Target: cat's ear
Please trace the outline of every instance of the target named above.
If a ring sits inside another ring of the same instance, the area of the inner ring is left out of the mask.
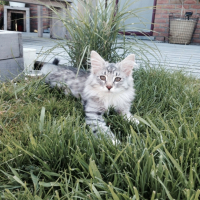
[[[101,71],[105,63],[105,60],[95,51],[91,51],[91,71],[93,74],[97,73],[100,69]]]
[[[135,64],[135,56],[134,54],[130,54],[130,55],[125,58],[125,59],[120,62],[120,69],[127,75],[125,76],[130,76],[132,74],[132,70]]]

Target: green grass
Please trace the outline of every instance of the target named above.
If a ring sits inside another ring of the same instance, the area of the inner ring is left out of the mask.
[[[65,97],[62,92],[56,89],[50,89],[41,80],[21,81],[16,86],[12,83],[4,83],[0,85],[0,199],[37,200],[42,199],[110,199],[118,200],[139,199],[175,199],[198,200],[200,192],[200,160],[199,156],[200,146],[199,134],[200,130],[200,92],[199,80],[184,76],[181,72],[170,73],[163,69],[141,68],[134,72],[135,86],[137,95],[132,107],[132,113],[136,113],[141,124],[137,126],[124,120],[113,111],[104,117],[122,143],[121,145],[113,145],[111,141],[102,135],[101,139],[96,139],[85,124],[83,108],[80,101],[71,96]]]

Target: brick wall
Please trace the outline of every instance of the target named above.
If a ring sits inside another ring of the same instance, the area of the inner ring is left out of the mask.
[[[153,35],[154,35],[156,40],[164,41],[168,41],[168,35],[169,19],[169,15],[170,13],[179,14],[181,13],[181,10],[182,6],[179,0],[157,0],[157,6],[155,18],[155,22],[154,31]],[[184,3],[185,12],[193,11],[193,16],[196,15],[198,16],[198,12],[200,15],[200,4],[199,0],[185,0]],[[197,28],[193,36],[192,43],[196,43],[200,44],[200,19],[197,25]]]
[[[27,5],[25,6],[30,8],[30,31],[33,32],[36,30],[37,30],[37,5],[29,4],[25,4]],[[47,8],[44,6],[43,7],[43,28],[46,29],[50,27],[50,18],[49,18],[51,11]]]

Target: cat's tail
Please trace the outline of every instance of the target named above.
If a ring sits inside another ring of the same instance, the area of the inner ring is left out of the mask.
[[[55,58],[53,62],[52,63],[48,63],[44,64],[44,65],[41,70],[41,72],[43,75],[47,75],[51,73],[53,73],[57,71],[58,71],[59,66],[58,65],[60,60],[56,58]]]
[[[52,64],[57,65],[59,64],[60,60],[56,58],[55,58]]]

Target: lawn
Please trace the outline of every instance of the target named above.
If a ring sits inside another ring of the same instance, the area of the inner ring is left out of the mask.
[[[124,120],[122,116],[117,115],[112,109],[105,117],[107,124],[111,126],[118,139],[123,142],[119,145],[114,145],[112,141],[102,135],[100,139],[95,138],[85,123],[84,114],[80,99],[76,99],[72,96],[66,96],[57,89],[51,89],[43,83],[43,79],[27,80],[22,80],[16,84],[12,83],[0,83],[0,199],[38,200],[43,199],[96,199],[101,200],[156,199],[175,199],[198,200],[200,192],[200,159],[199,155],[200,147],[199,137],[200,133],[200,81],[184,75],[180,72],[170,72],[161,68],[152,68],[144,67],[134,71],[135,86],[137,95],[130,112],[135,113],[140,122],[138,126]]]

